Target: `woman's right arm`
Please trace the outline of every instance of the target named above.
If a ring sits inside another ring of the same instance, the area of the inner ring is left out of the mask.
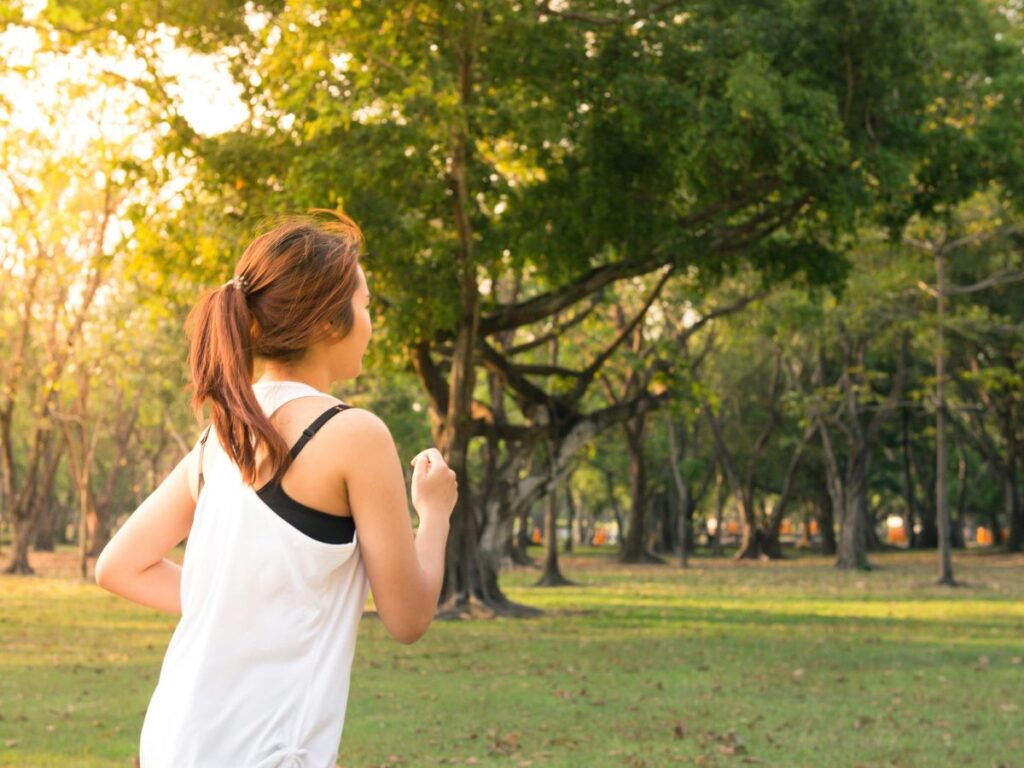
[[[360,551],[365,565],[378,615],[391,635],[403,644],[412,644],[426,632],[435,614],[444,576],[445,552],[450,516],[458,494],[454,475],[436,449],[429,449],[417,455],[413,481],[413,502],[419,517],[419,525],[414,539],[409,517],[405,481],[395,443],[384,421],[368,411],[353,408],[344,420],[346,428],[338,437],[344,441],[345,467],[343,471],[350,506],[356,527]]]

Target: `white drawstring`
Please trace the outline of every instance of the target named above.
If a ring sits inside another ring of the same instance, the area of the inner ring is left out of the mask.
[[[303,768],[304,760],[308,753],[307,749],[280,748],[257,764],[254,768]]]

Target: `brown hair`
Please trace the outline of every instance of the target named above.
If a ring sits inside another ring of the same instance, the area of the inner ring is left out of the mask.
[[[352,298],[358,286],[357,266],[363,237],[358,225],[341,212],[313,209],[310,213],[330,213],[336,220],[324,221],[305,216],[293,216],[277,220],[273,228],[255,238],[241,256],[234,272],[235,279],[205,292],[186,318],[186,332],[190,345],[188,362],[191,373],[192,409],[201,421],[204,401],[211,402],[211,420],[224,450],[239,468],[246,483],[255,484],[257,450],[262,443],[276,481],[291,463],[289,448],[264,413],[252,389],[255,355],[286,363],[302,359],[310,345],[332,333],[347,336],[353,324]],[[326,332],[323,323],[331,324]]]

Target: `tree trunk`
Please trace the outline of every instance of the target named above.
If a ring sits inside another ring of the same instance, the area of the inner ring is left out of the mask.
[[[800,536],[795,545],[797,549],[808,549],[812,546],[811,533],[811,523],[814,518],[810,510],[809,506],[805,504],[802,516],[802,523]]]
[[[936,486],[935,482],[929,482],[933,479],[921,471],[914,453],[911,448],[910,455],[914,475],[918,478],[924,492],[924,505],[920,510],[921,532],[917,539],[917,548],[922,549],[932,549],[938,547],[938,534],[935,492]]]
[[[666,412],[666,421],[668,436],[670,472],[673,481],[678,503],[677,536],[679,548],[679,564],[681,568],[688,568],[690,515],[692,512],[690,508],[690,490],[682,475],[679,465],[680,457],[680,449],[671,412]]]
[[[912,470],[911,451],[909,431],[910,413],[909,408],[905,407],[900,409],[902,414],[901,423],[902,487],[905,501],[904,526],[908,549],[915,549],[918,545],[918,538],[915,530],[916,524],[916,519],[919,515],[919,506],[916,495],[914,475]]]
[[[445,560],[445,574],[439,599],[439,615],[450,616],[511,614],[516,615],[536,615],[540,611],[512,603],[499,589],[495,559],[480,553],[480,530],[483,522],[478,518],[469,475],[468,456],[473,424],[473,397],[476,371],[474,354],[478,341],[480,314],[480,297],[470,211],[469,165],[473,142],[466,122],[455,120],[449,132],[447,182],[456,237],[454,254],[459,284],[460,311],[453,339],[449,375],[447,383],[433,364],[426,349],[420,349],[413,362],[430,395],[434,440],[457,477],[461,492],[452,513]],[[467,107],[472,99],[475,42],[468,37],[458,45],[459,99]]]
[[[574,584],[561,574],[558,559],[558,530],[557,526],[558,508],[558,488],[551,487],[545,498],[545,518],[544,523],[545,559],[541,576],[533,586],[563,586]]]
[[[31,575],[35,573],[28,560],[28,549],[34,533],[35,521],[31,516],[19,516],[14,518],[11,527],[11,550],[9,554],[8,563],[3,572],[9,574]]]
[[[822,555],[835,555],[838,547],[835,531],[835,523],[832,498],[830,494],[825,493],[820,496],[820,502],[818,506],[818,524],[822,542],[821,547]]]
[[[492,616],[499,612],[516,612],[514,608],[498,587],[498,576],[493,559],[485,556],[480,551],[480,521],[477,516],[468,469],[468,448],[471,430],[471,398],[474,376],[472,349],[475,334],[472,322],[462,324],[456,337],[452,358],[449,409],[444,419],[435,419],[442,427],[435,431],[435,442],[444,455],[449,466],[456,474],[461,491],[452,514],[446,553],[445,575],[439,601],[441,615],[473,615]]]
[[[646,427],[646,415],[640,415],[634,419],[623,423],[629,455],[631,503],[628,519],[628,528],[620,550],[619,563],[636,563],[663,562],[660,558],[648,552],[645,543],[645,521],[647,513],[647,482],[644,449],[644,442]]]
[[[1009,524],[1010,530],[1005,542],[1006,550],[1011,553],[1019,552],[1024,546],[1022,538],[1024,523],[1021,519],[1023,512],[1017,480],[1017,473],[1016,462],[1013,464],[1009,465],[1003,478],[1002,485],[1004,505],[1004,515]],[[996,544],[1002,536],[1000,521],[994,516],[992,521],[993,533],[993,543]]]
[[[796,475],[803,462],[804,453],[807,443],[813,436],[816,429],[812,422],[804,431],[799,442],[790,459],[778,498],[773,506],[771,514],[767,516],[765,527],[763,531],[762,548],[763,553],[771,559],[782,559],[782,550],[780,540],[780,528],[794,491]]]
[[[962,447],[958,447],[956,516],[951,528],[951,544],[953,548],[964,549],[965,545],[963,530],[967,512],[967,504],[969,493],[968,470],[968,462]]]
[[[569,554],[573,553],[574,526],[576,526],[577,514],[575,501],[573,497],[571,486],[571,482],[567,480],[565,490],[565,495],[567,515],[567,527],[568,533],[565,544],[564,553]]]
[[[519,529],[514,538],[514,546],[511,554],[514,562],[519,565],[535,565],[534,561],[528,557],[527,549],[531,542],[531,517],[529,508],[525,508],[519,516]]]
[[[1024,547],[1024,506],[1022,502],[1018,479],[1019,447],[1017,437],[1017,428],[1016,409],[1008,409],[1008,416],[1003,426],[1006,438],[1006,474],[1004,482],[1004,502],[1009,530],[1009,535],[1006,541],[1006,550],[1012,553],[1021,551]]]
[[[940,247],[935,249],[935,264],[937,279],[937,337],[935,355],[936,393],[936,487],[935,493],[938,536],[938,584],[950,586],[955,585],[952,569],[950,539],[950,522],[947,479],[948,461],[946,442],[945,357],[944,343],[945,287],[945,265],[943,252]]]
[[[866,447],[859,447],[850,457],[846,475],[845,492],[845,503],[841,508],[836,566],[842,569],[870,570],[871,566],[868,560],[866,531],[867,519],[867,501],[868,459]]]
[[[40,505],[38,497],[44,486],[43,480],[52,479],[52,474],[48,470],[49,461],[44,464],[44,457],[49,455],[54,434],[47,421],[36,427],[30,453],[28,470],[21,489],[10,511],[10,520],[12,539],[10,557],[3,573],[31,575],[35,573],[29,563],[28,556],[29,549],[34,538]],[[48,410],[50,396],[44,396],[43,401]],[[40,469],[43,475],[40,479]]]
[[[648,550],[658,555],[672,554],[675,549],[675,525],[673,519],[673,505],[670,490],[660,488],[653,493],[649,495],[650,521],[651,525],[648,535]]]
[[[863,497],[852,502],[850,497],[855,491],[850,485],[850,479],[856,480],[862,471],[864,455],[860,456],[861,468],[855,468],[856,453],[850,456],[846,484],[843,480],[829,432],[823,421],[819,420],[819,433],[822,443],[828,504],[826,508],[829,512],[827,525],[822,520],[823,549],[827,554],[830,549],[837,554],[837,567],[859,567],[858,557],[862,557],[866,565],[866,556],[862,552],[858,555],[858,545],[862,551],[865,543],[862,532],[862,521],[858,505],[864,502]],[[840,534],[838,545],[835,541],[832,515],[838,513]]]
[[[57,511],[55,500],[54,484],[51,482],[43,488],[42,498],[35,531],[33,550],[37,552],[54,552],[56,543]]]
[[[711,428],[714,439],[718,461],[740,510],[741,526],[741,540],[739,548],[734,556],[735,559],[756,559],[761,556],[763,536],[759,526],[754,505],[753,476],[752,467],[749,460],[745,477],[741,478],[732,454],[726,445],[720,423],[709,405],[705,403],[704,410],[706,419]],[[758,446],[763,446],[770,432],[762,432],[751,454],[751,460],[760,453]]]
[[[725,503],[728,497],[728,490],[721,471],[716,471],[716,489],[715,522],[714,533],[711,540],[711,553],[714,557],[723,555],[722,548],[722,533]]]

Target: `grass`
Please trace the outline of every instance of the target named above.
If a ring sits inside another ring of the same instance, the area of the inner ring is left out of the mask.
[[[955,555],[956,572],[966,585],[950,590],[935,586],[932,554],[890,552],[872,557],[877,569],[868,573],[838,573],[827,558],[806,555],[778,563],[752,565],[696,557],[689,568],[616,565],[605,550],[584,549],[562,559],[563,571],[578,587],[533,589],[537,572],[522,568],[503,573],[502,584],[510,598],[546,609],[538,619],[439,622],[413,647],[392,642],[376,617],[366,616],[361,626],[339,765],[349,768],[372,766],[623,766],[634,768],[686,765],[865,766],[1024,766],[1024,559],[974,550]],[[42,578],[0,577],[0,767],[132,766],[138,734],[176,618],[134,605],[74,578],[71,549],[50,557],[34,553]]]

